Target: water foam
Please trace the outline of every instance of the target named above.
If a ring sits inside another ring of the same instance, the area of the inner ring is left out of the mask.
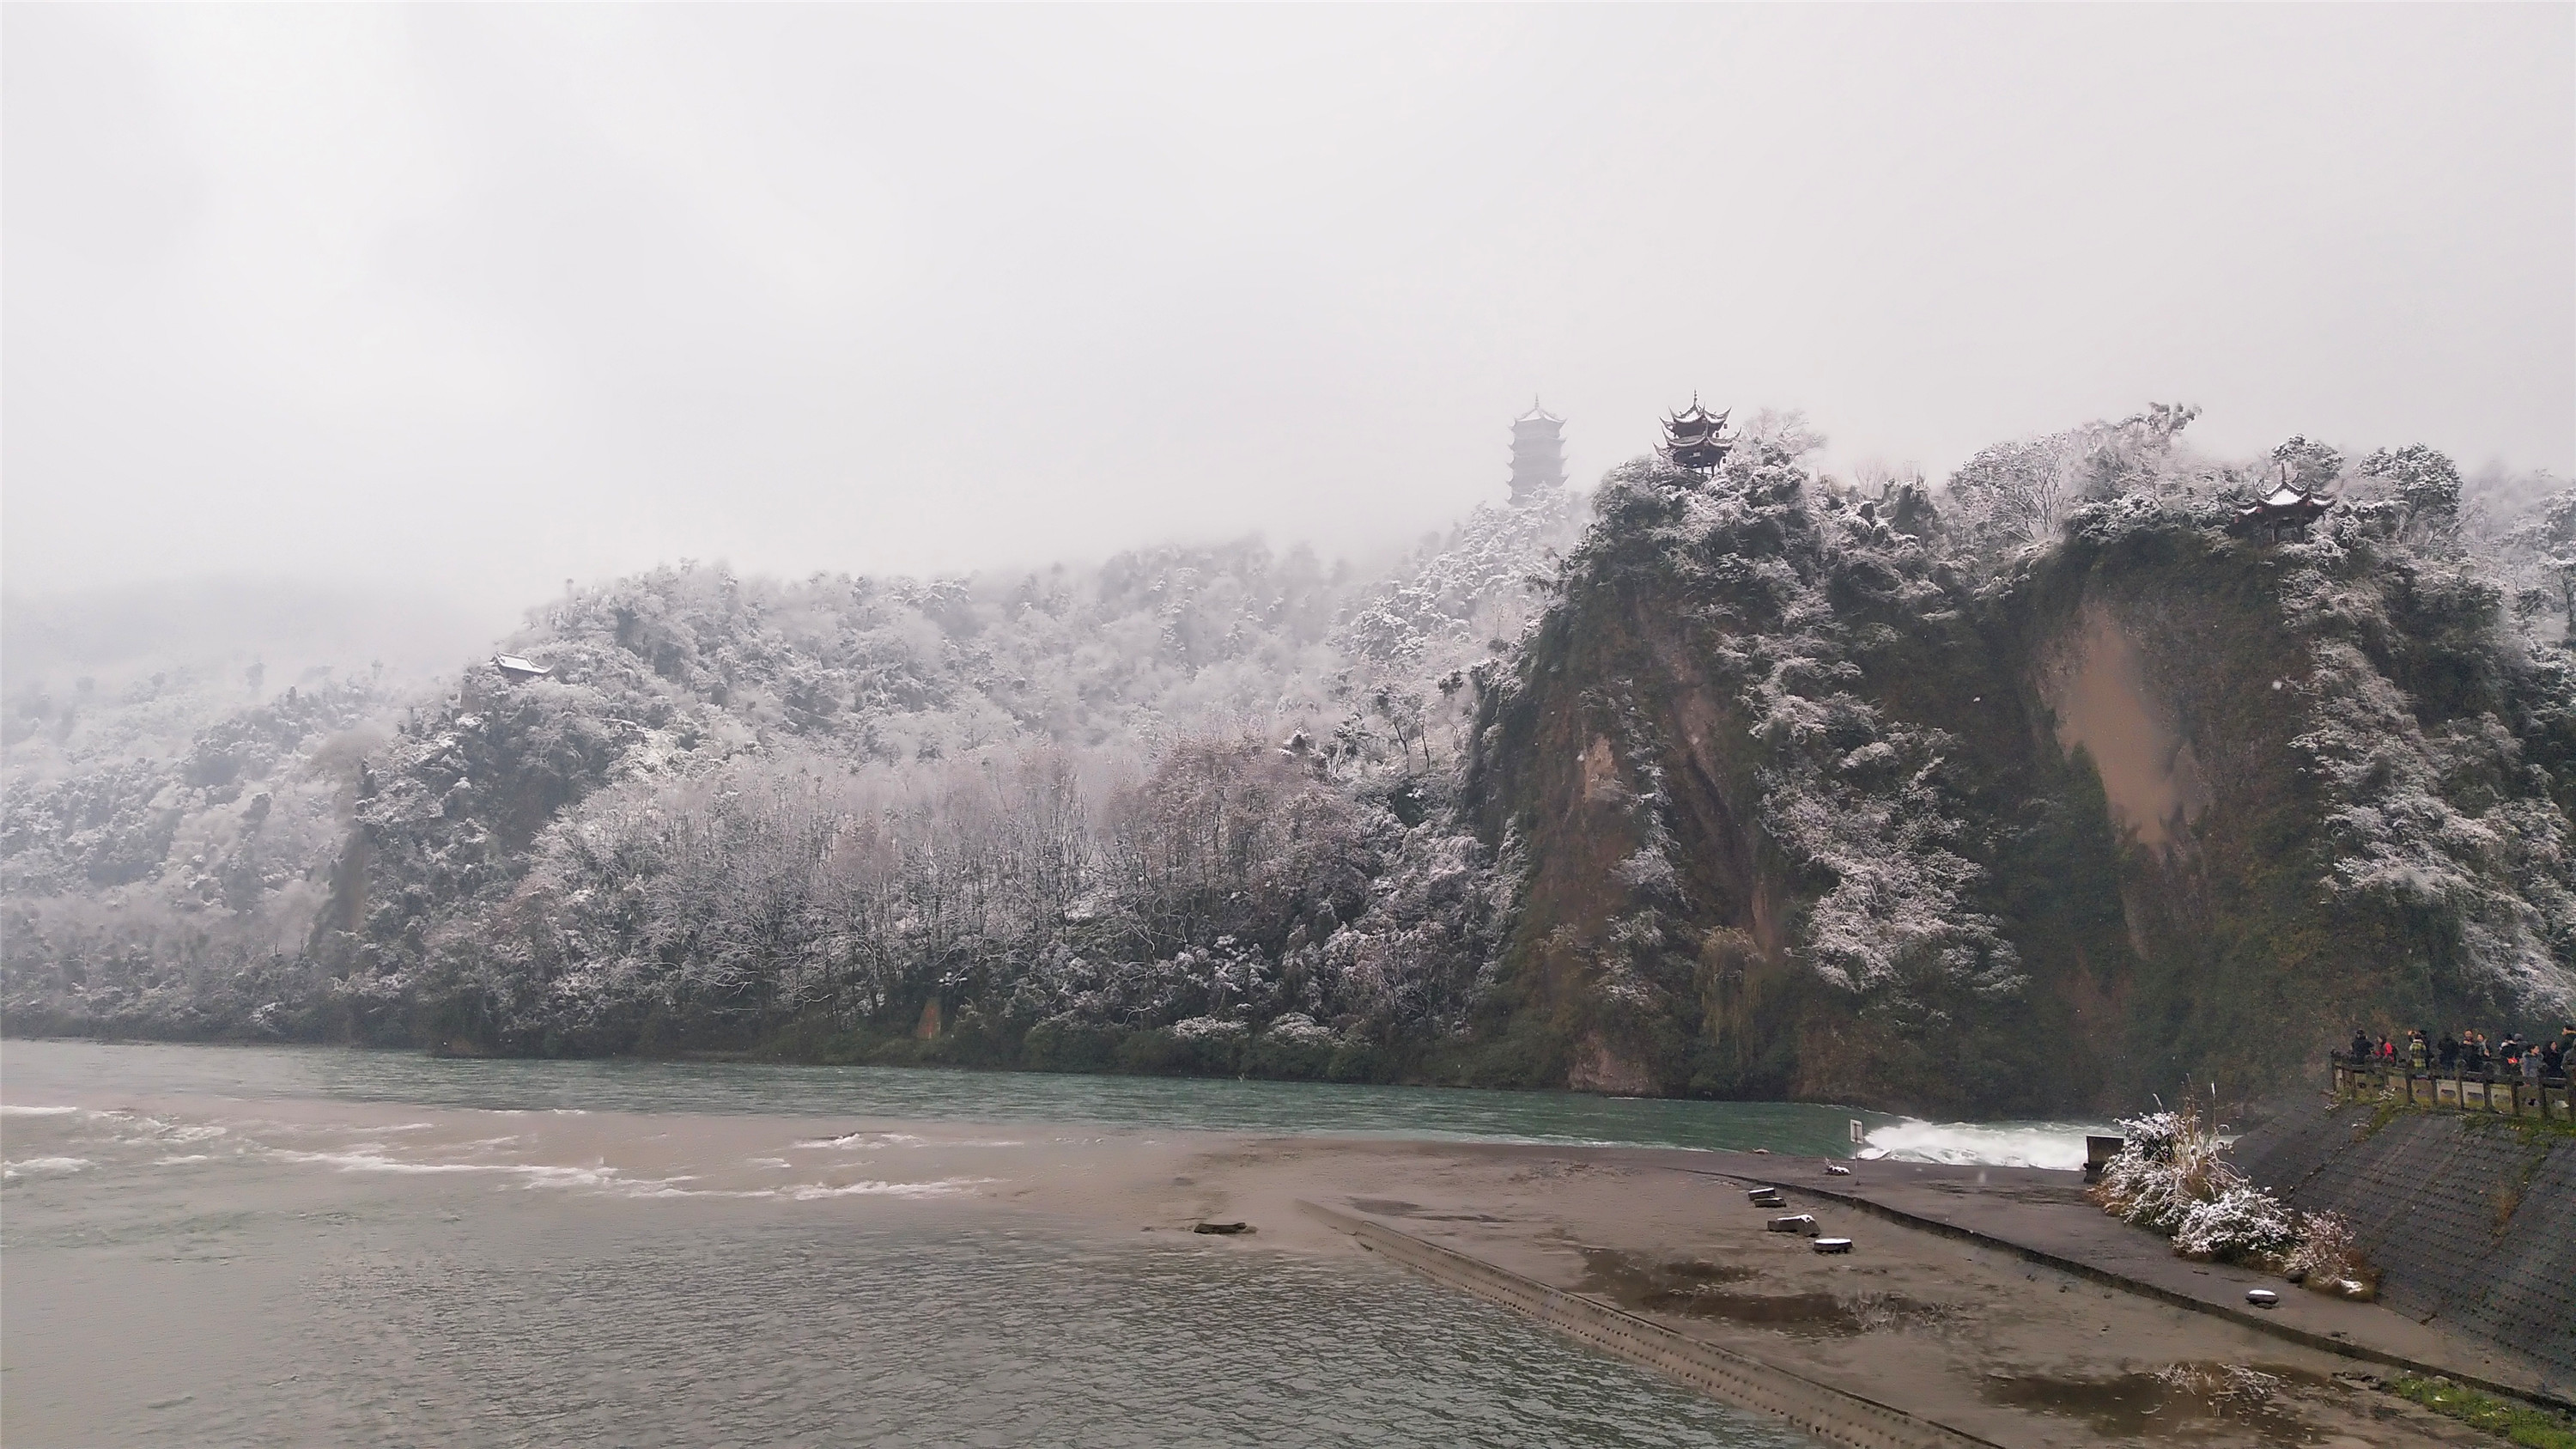
[[[585,1188],[636,1198],[765,1198],[807,1201],[853,1196],[925,1197],[948,1195],[997,1181],[991,1178],[952,1178],[926,1182],[863,1181],[844,1184],[808,1183],[749,1189],[700,1188],[683,1186],[699,1179],[686,1174],[663,1178],[625,1176],[614,1167],[496,1162],[421,1162],[386,1156],[382,1144],[369,1142],[336,1151],[306,1151],[283,1148],[262,1148],[262,1155],[278,1161],[332,1167],[341,1171],[417,1175],[476,1174],[517,1179],[524,1188]],[[782,1159],[759,1159],[754,1165],[788,1168],[793,1165]],[[202,1159],[174,1158],[163,1160],[170,1165]]]
[[[0,1103],[0,1115],[29,1116],[52,1116],[74,1114],[82,1109],[73,1106],[25,1105],[10,1103]]]
[[[834,1137],[798,1140],[790,1145],[800,1148],[838,1148],[850,1150],[872,1150],[878,1147],[892,1145],[900,1146],[919,1145],[928,1140],[917,1135],[895,1132],[861,1130]]]
[[[340,1152],[312,1152],[281,1148],[267,1149],[266,1155],[281,1161],[330,1166],[349,1172],[369,1171],[405,1174],[490,1173],[513,1171],[512,1165],[485,1163],[433,1163],[411,1162],[388,1158],[370,1144],[353,1150]]]
[[[14,1178],[37,1173],[67,1173],[81,1171],[94,1165],[90,1159],[59,1156],[45,1156],[0,1164],[0,1177]]]
[[[1993,1124],[1904,1121],[1869,1129],[1859,1157],[1951,1164],[2079,1170],[2085,1162],[2085,1136],[2110,1130],[2097,1125],[2066,1122],[1997,1123]]]
[[[947,1195],[997,1181],[990,1178],[952,1178],[922,1183],[898,1183],[878,1181],[865,1181],[839,1185],[808,1184],[782,1190],[784,1195],[797,1201],[809,1201],[856,1195],[878,1195],[904,1197],[919,1197]]]

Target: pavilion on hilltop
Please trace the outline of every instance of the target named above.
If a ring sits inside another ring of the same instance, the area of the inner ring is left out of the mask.
[[[1674,466],[1706,477],[1722,463],[1734,440],[1724,435],[1729,412],[1709,413],[1694,395],[1691,407],[1663,419],[1665,441],[1658,445],[1658,454]]]
[[[2325,492],[2305,489],[2289,481],[2286,476],[2265,497],[2236,509],[2235,518],[2239,527],[2267,529],[2276,542],[2285,529],[2303,529],[2331,508],[2334,500]]]

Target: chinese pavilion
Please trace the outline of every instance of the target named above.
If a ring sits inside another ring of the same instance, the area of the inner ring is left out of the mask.
[[[1709,414],[1695,396],[1689,409],[1669,416],[1662,421],[1667,439],[1657,447],[1659,455],[1675,466],[1702,476],[1708,475],[1722,462],[1734,441],[1723,435],[1729,412]]]
[[[1561,431],[1564,420],[1545,411],[1534,398],[1532,408],[1513,421],[1512,458],[1509,493],[1514,504],[1524,504],[1566,485]]]
[[[2235,515],[2238,525],[2247,528],[2267,528],[2276,542],[2284,529],[2303,528],[2330,509],[2334,500],[2326,493],[2304,489],[2289,481],[2285,471],[2284,479],[2260,500],[2238,508]]]

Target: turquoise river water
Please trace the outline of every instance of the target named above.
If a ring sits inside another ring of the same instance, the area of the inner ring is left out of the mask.
[[[1852,1128],[1944,1151],[2058,1152],[2061,1125],[1949,1129],[1818,1105],[1693,1103],[1266,1083],[694,1064],[437,1061],[401,1053],[11,1041],[0,1052],[0,1438],[10,1444],[1787,1445],[1803,1441],[1461,1297],[1357,1261],[1278,1253],[991,1207],[977,1186],[1090,1171],[1118,1143],[1202,1132],[1611,1142],[1846,1155]]]

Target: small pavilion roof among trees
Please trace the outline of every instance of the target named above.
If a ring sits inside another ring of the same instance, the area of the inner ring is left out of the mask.
[[[1704,476],[1720,465],[1734,441],[1723,434],[1731,410],[1710,414],[1695,395],[1688,409],[1667,416],[1663,421],[1666,438],[1658,447],[1658,453],[1674,466]]]
[[[2265,497],[2236,509],[2236,518],[2241,527],[2269,529],[2276,540],[2285,528],[2303,528],[2330,509],[2334,500],[2324,491],[2304,488],[2284,477]]]
[[[517,656],[502,654],[494,656],[492,663],[508,682],[517,683],[550,676],[552,668]]]
[[[1512,458],[1510,494],[1513,504],[1524,504],[1566,485],[1562,433],[1563,419],[1544,410],[1534,397],[1532,408],[1513,421]]]

